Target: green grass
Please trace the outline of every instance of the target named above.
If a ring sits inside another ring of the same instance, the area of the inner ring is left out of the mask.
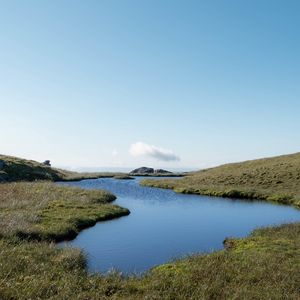
[[[53,181],[58,180],[64,176],[64,174],[58,170],[52,168],[44,165],[35,161],[27,160],[20,158],[10,156],[0,155],[0,161],[4,162],[4,167],[0,171],[1,172],[0,177],[1,182],[1,178],[7,181],[18,181],[23,180],[27,181],[42,180],[51,180]]]
[[[129,214],[128,210],[109,203],[115,200],[115,196],[108,192],[99,190],[83,190],[79,188],[58,186],[50,182],[41,182],[27,183],[12,183],[0,184],[0,236],[7,237],[11,237],[16,236],[25,239],[45,240],[49,241],[52,240],[56,241],[68,238],[74,238],[81,229],[94,225],[96,222],[113,218]]]
[[[128,175],[124,174],[122,175],[116,175],[112,178],[116,179],[125,180],[130,180],[135,178]]]
[[[0,155],[0,161],[4,162],[4,167],[0,171],[0,182],[3,181],[11,182],[20,181],[34,181],[38,180],[63,181],[77,181],[85,179],[110,178],[117,176],[124,176],[128,175],[124,173],[102,172],[76,172],[60,169],[50,167],[38,162],[15,157],[11,156],[4,155]]]
[[[233,245],[229,250],[224,250],[205,255],[196,255],[156,267],[140,278],[135,276],[125,277],[118,273],[113,273],[109,275],[93,275],[86,272],[86,263],[84,255],[76,249],[57,249],[54,244],[43,242],[9,240],[5,239],[0,240],[0,299],[126,299],[130,300],[141,299],[164,299],[168,300],[185,299],[281,299],[300,299],[300,223],[272,228],[260,229],[255,231],[247,238],[239,240],[234,240]]]
[[[172,189],[177,192],[184,193],[199,194],[224,197],[252,199],[257,199],[293,205],[300,208],[300,153],[287,155],[270,158],[249,161],[224,165],[214,168],[204,170],[192,173],[179,180],[142,180],[141,185]]]
[[[4,162],[4,167],[0,169],[0,182],[31,181],[41,180],[60,181],[78,181],[86,179],[108,178],[125,179],[132,179],[133,177],[126,173],[118,172],[77,172],[55,168],[50,167],[38,162],[32,160],[28,160],[11,156],[3,155],[0,154],[0,167],[2,162]],[[146,176],[152,177],[176,177],[183,175],[178,173],[166,174],[160,174],[154,173],[156,174],[149,174]],[[144,176],[146,175],[136,175],[139,176]]]
[[[209,254],[195,255],[158,266],[140,277],[134,276],[125,276],[120,273],[114,272],[108,275],[88,274],[86,270],[86,259],[83,253],[76,249],[58,249],[52,241],[74,237],[82,228],[93,225],[96,221],[128,214],[128,210],[110,204],[116,198],[108,192],[83,190],[78,188],[58,186],[50,182],[20,182],[0,184],[0,299],[124,299],[128,300],[149,299],[181,300],[216,299],[300,299],[300,223],[279,226],[255,230],[249,237],[242,239],[226,238],[226,249]],[[298,205],[299,187],[299,154],[281,157],[227,165],[195,173],[181,180],[153,181],[147,183],[188,193],[205,193],[214,195],[233,197],[248,197],[255,199],[259,196],[264,196],[266,200],[284,202],[288,204]]]

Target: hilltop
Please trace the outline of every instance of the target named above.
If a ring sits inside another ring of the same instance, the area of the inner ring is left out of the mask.
[[[25,180],[23,181],[45,180],[57,181],[65,176],[63,172],[38,162],[15,157],[11,156],[0,155],[0,181],[18,181]]]
[[[172,189],[177,192],[237,198],[258,199],[272,201],[300,206],[300,153],[293,154],[261,159],[252,160],[238,163],[232,163],[191,173],[179,180],[146,180],[142,181],[142,185]]]
[[[125,174],[121,173],[100,172],[86,173],[74,172],[61,169],[53,168],[50,166],[36,161],[10,156],[0,154],[0,182],[27,181],[45,180],[56,181],[72,181],[86,179],[92,179],[106,177],[121,176]]]

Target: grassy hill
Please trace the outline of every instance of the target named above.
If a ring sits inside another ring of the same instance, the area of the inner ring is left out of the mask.
[[[106,177],[123,176],[127,174],[119,173],[104,172],[98,173],[82,173],[69,171],[50,167],[38,162],[32,160],[28,160],[11,156],[3,155],[0,154],[0,182],[3,181],[11,182],[18,181],[34,181],[39,180],[62,181],[72,181],[86,179],[90,179]]]
[[[295,205],[300,207],[300,152],[294,154],[262,159],[253,160],[239,163],[233,163],[192,173],[180,180],[144,180],[141,184],[149,186],[173,189],[178,192],[237,198],[259,199]]]
[[[38,162],[10,156],[0,155],[0,180],[11,181],[19,181],[24,180],[28,181],[41,180],[51,180],[53,181],[58,180],[63,177],[63,173],[57,170]]]

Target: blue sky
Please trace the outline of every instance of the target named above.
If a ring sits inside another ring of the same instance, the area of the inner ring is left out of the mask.
[[[177,1],[173,0],[71,1],[54,0],[42,1],[4,1],[0,0],[0,124],[1,128],[0,153],[14,155],[37,160],[50,159],[55,166],[75,167],[136,167],[141,165],[172,168],[199,168],[230,162],[300,151],[300,1],[259,0],[253,1]]]

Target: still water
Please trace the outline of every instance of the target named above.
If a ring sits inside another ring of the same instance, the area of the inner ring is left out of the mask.
[[[118,197],[114,203],[127,208],[131,211],[130,215],[109,221],[99,222],[95,226],[82,231],[73,241],[61,243],[60,246],[76,247],[83,249],[87,256],[89,272],[106,272],[112,269],[116,269],[125,273],[136,272],[140,273],[152,267],[189,254],[208,252],[223,248],[222,241],[227,237],[244,237],[257,227],[300,221],[300,211],[288,206],[278,205],[258,201],[250,202],[242,200],[203,196],[178,194],[173,191],[140,186],[139,181],[143,178],[139,177],[132,180],[118,180],[109,178],[103,179],[84,180],[79,182],[70,182],[61,184],[76,186],[87,189],[105,189],[110,191]]]

